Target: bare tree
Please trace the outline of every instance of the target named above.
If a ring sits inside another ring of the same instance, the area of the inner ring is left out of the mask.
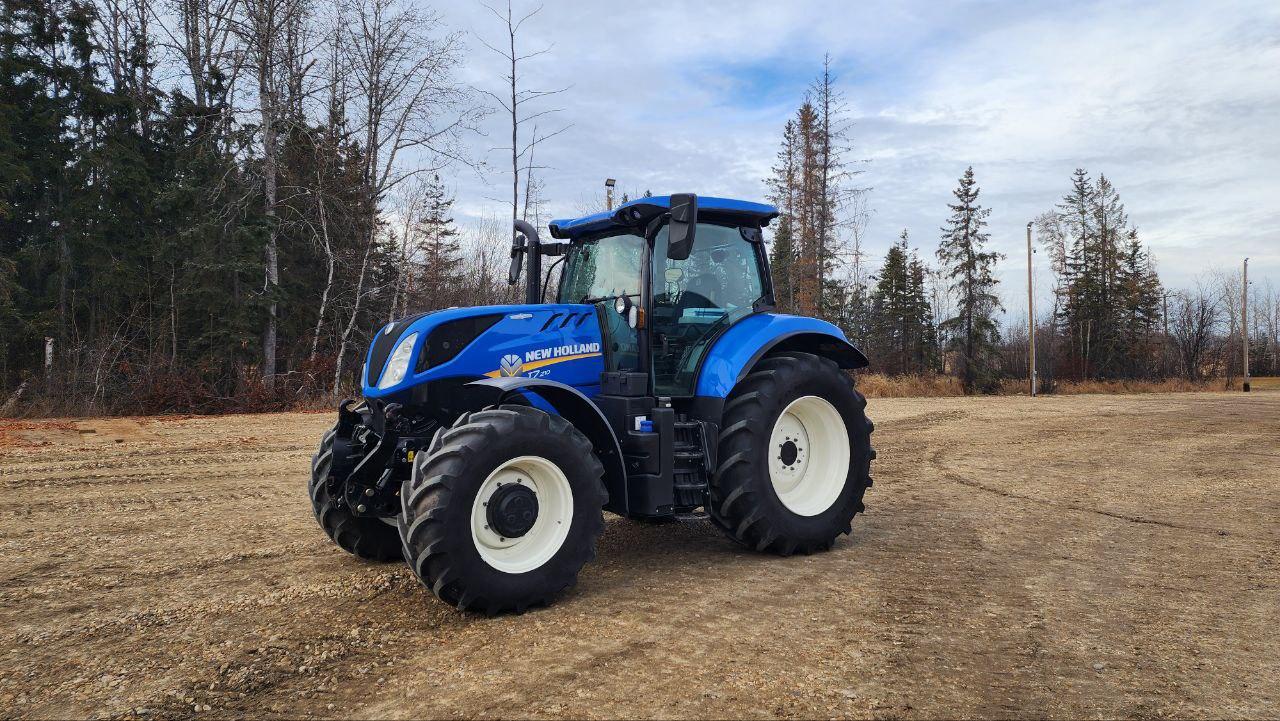
[[[461,136],[474,128],[482,113],[465,90],[454,82],[453,73],[461,60],[462,42],[457,33],[443,33],[439,15],[391,0],[356,0],[342,12],[344,73],[352,82],[358,98],[350,115],[363,139],[363,179],[366,195],[365,219],[366,246],[350,320],[340,337],[334,380],[335,393],[340,386],[346,351],[365,295],[364,286],[369,256],[380,232],[379,215],[382,201],[395,187],[421,173],[436,171],[453,162],[467,163],[459,144]],[[413,149],[424,163],[407,170],[399,164],[405,151]]]
[[[1067,285],[1067,263],[1069,240],[1068,229],[1064,227],[1062,216],[1052,211],[1046,211],[1037,216],[1034,221],[1037,237],[1047,253],[1051,270],[1053,301],[1052,309],[1046,320],[1049,332],[1039,339],[1038,345],[1044,345],[1044,350],[1037,349],[1038,357],[1042,359],[1045,370],[1042,384],[1047,393],[1053,391],[1057,354],[1057,341],[1059,337],[1058,321]]]
[[[816,308],[822,309],[826,282],[848,257],[838,237],[840,228],[853,227],[858,245],[855,251],[861,253],[860,230],[866,223],[868,212],[865,200],[869,189],[856,185],[853,180],[864,172],[845,159],[851,148],[852,122],[848,119],[849,109],[846,99],[836,86],[837,79],[832,70],[830,54],[825,54],[821,74],[811,84],[809,91],[816,114],[811,145],[814,152],[810,190],[813,196],[812,229],[817,277],[814,287]]]
[[[408,287],[412,274],[413,252],[418,234],[418,223],[426,196],[426,185],[421,182],[416,182],[403,195],[399,210],[401,228],[399,236],[399,261],[396,268],[392,299],[388,313],[388,321],[394,320],[402,311],[402,304],[408,304]]]
[[[1253,287],[1250,302],[1253,323],[1250,337],[1257,339],[1259,357],[1256,362],[1258,375],[1275,375],[1280,372],[1280,291],[1275,290],[1269,279],[1259,283],[1250,283]]]
[[[236,31],[242,0],[168,0],[169,17],[161,16],[161,26],[168,40],[167,46],[178,54],[192,85],[193,99],[200,110],[210,110],[219,100],[214,91],[220,95],[226,91],[216,89],[232,87],[240,69],[236,44],[239,35]],[[169,28],[165,20],[176,21],[177,28]]]
[[[140,90],[151,87],[150,73],[152,68],[150,23],[151,11],[149,0],[95,0],[95,22],[93,28],[95,37],[106,60],[105,65],[112,80],[113,90],[117,93],[138,96]]]
[[[306,19],[306,0],[243,0],[243,17],[237,20],[235,28],[244,45],[247,64],[255,73],[262,158],[261,167],[264,212],[268,222],[264,251],[264,294],[266,298],[267,314],[262,336],[263,350],[261,377],[266,388],[274,389],[277,370],[277,332],[279,309],[278,209],[279,189],[280,137],[288,108],[288,91],[297,81],[289,75],[301,66],[298,60],[290,56],[298,52],[300,47],[295,38],[302,32],[299,27]]]
[[[1174,304],[1171,330],[1186,377],[1193,382],[1203,377],[1202,367],[1212,347],[1215,330],[1221,316],[1217,299],[1198,282],[1194,290],[1182,292],[1173,295]]]
[[[1221,318],[1225,319],[1227,334],[1225,340],[1225,347],[1235,349],[1235,353],[1227,353],[1222,359],[1227,388],[1234,387],[1236,376],[1242,373],[1239,351],[1243,330],[1241,326],[1242,280],[1240,271],[1227,271],[1217,270],[1212,272],[1211,276],[1216,287],[1217,303]]]
[[[315,185],[312,190],[315,209],[315,222],[311,224],[312,236],[323,253],[326,261],[326,278],[317,310],[311,346],[308,359],[315,360],[335,281],[336,265],[336,254],[331,233],[329,195],[326,178],[329,174],[330,166],[339,154],[339,148],[343,140],[341,124],[347,99],[346,85],[342,75],[341,47],[342,35],[335,22],[334,31],[330,33],[327,64],[328,86],[329,95],[325,131],[322,136],[314,139],[313,149],[316,163],[315,174]]]
[[[510,151],[512,173],[511,198],[511,220],[520,219],[520,185],[521,161],[527,154],[531,156],[536,144],[564,132],[569,126],[562,127],[552,132],[538,136],[536,124],[531,138],[521,146],[520,129],[527,122],[559,112],[559,108],[525,110],[527,103],[564,93],[569,87],[548,90],[536,89],[522,89],[519,82],[520,63],[549,52],[551,45],[529,52],[522,52],[517,49],[517,39],[522,25],[543,10],[541,5],[517,19],[513,14],[512,3],[508,0],[504,11],[489,5],[483,5],[504,24],[506,35],[502,50],[480,38],[481,43],[502,58],[509,68],[509,73],[503,76],[507,89],[505,96],[486,90],[479,90],[500,106],[510,118],[511,145],[495,148]],[[536,167],[530,158],[525,172],[531,174]]]

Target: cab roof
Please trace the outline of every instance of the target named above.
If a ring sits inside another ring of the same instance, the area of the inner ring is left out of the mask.
[[[551,220],[548,226],[553,238],[570,240],[616,228],[633,228],[657,214],[670,208],[670,196],[654,196],[639,198],[626,202],[613,211],[602,212],[576,218]],[[770,205],[740,200],[706,196],[698,196],[698,211],[720,219],[738,220],[764,225],[779,214],[776,208]]]

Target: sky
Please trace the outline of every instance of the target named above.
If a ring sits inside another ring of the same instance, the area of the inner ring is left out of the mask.
[[[1251,279],[1280,287],[1280,1],[1254,2],[920,2],[649,2],[636,4],[550,1],[524,27],[518,50],[550,50],[523,63],[528,87],[568,89],[530,109],[559,109],[541,120],[543,131],[566,129],[537,148],[547,212],[556,218],[603,208],[603,180],[613,176],[621,191],[685,192],[762,200],[784,123],[795,111],[828,52],[851,126],[849,151],[871,211],[863,241],[875,264],[904,227],[920,253],[932,260],[957,179],[972,164],[990,217],[991,245],[1008,257],[1000,264],[1001,294],[1011,314],[1022,312],[1026,289],[1025,223],[1059,202],[1077,166],[1112,180],[1169,288],[1187,287],[1214,270],[1235,271],[1249,255]],[[481,173],[457,167],[450,172],[460,224],[499,214],[511,179],[500,146],[510,121],[495,113],[467,143],[473,157],[489,166]],[[478,41],[505,41],[505,27],[476,0],[452,0],[432,6],[450,28],[465,33],[469,50],[458,80],[472,87],[498,91],[504,81],[503,61]],[[1047,259],[1043,251],[1036,256],[1038,297],[1048,293]],[[513,0],[517,16],[538,6]]]

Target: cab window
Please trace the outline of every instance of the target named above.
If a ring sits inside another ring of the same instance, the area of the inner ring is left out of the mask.
[[[665,226],[655,239],[652,275],[653,318],[651,323],[654,384],[655,394],[675,396],[692,395],[698,366],[711,344],[723,329],[751,313],[764,292],[758,247],[745,238],[738,227],[699,222],[693,247],[687,259],[678,261],[666,258],[668,234]]]

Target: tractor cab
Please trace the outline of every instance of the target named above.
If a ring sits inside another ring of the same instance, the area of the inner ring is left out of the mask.
[[[552,221],[552,236],[570,239],[557,297],[561,304],[583,303],[598,306],[607,372],[648,375],[655,397],[693,397],[697,372],[712,342],[733,323],[773,305],[772,291],[760,229],[775,213],[766,206],[749,207],[712,198],[702,199],[702,210],[696,222],[678,230],[686,246],[671,253],[672,222],[644,223],[646,216],[670,205],[666,198],[635,201],[620,208],[602,229],[594,216],[574,221]],[[613,218],[631,216],[635,225],[618,225]]]

